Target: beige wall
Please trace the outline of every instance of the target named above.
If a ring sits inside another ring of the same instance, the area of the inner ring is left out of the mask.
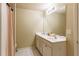
[[[49,32],[50,34],[50,32],[61,35],[65,35],[66,29],[66,14],[64,13],[53,13],[51,14],[46,16],[46,18],[44,22],[44,29],[45,27],[44,31],[46,32]]]
[[[31,10],[25,9],[16,8],[16,37],[17,47],[20,48],[31,46],[32,46],[34,40],[35,34],[35,32],[42,32],[43,28],[43,23],[42,12],[38,11]]]
[[[20,48],[32,46],[33,42],[34,42],[35,32],[42,32],[43,31],[43,12],[39,11],[34,10],[36,11],[32,10],[24,9],[16,8],[16,37],[17,47]],[[48,32],[52,32],[58,34],[64,35],[65,33],[65,14],[51,14],[53,15],[47,16],[47,20],[44,21],[45,22],[44,25],[44,31]]]

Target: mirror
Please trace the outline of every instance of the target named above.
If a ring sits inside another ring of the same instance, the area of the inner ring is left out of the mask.
[[[65,36],[66,30],[66,4],[62,4],[58,3],[60,4],[54,4],[51,9],[50,7],[48,10],[46,10],[44,17],[44,26],[43,24],[44,28],[44,32],[53,33],[54,34],[61,35]]]

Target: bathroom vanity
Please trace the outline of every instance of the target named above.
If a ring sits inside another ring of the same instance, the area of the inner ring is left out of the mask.
[[[36,47],[41,54],[41,55],[46,56],[66,56],[66,38],[63,36],[59,36],[56,38],[57,37],[53,37],[46,35],[45,35],[41,33],[36,33],[36,37],[35,35],[36,39]]]

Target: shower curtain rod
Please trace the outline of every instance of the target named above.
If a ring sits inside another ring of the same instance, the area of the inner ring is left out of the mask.
[[[12,7],[8,4],[10,3],[5,3],[10,7],[11,7],[12,12],[13,11]]]

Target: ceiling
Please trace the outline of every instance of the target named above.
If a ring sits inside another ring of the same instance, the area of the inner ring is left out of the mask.
[[[40,10],[40,11],[44,10],[48,8],[48,5],[44,3],[20,3],[16,4],[16,7],[19,8],[29,9],[36,10]]]
[[[61,3],[56,4],[58,3],[55,4],[55,3],[48,4],[50,3],[16,3],[16,8],[21,8],[26,9],[37,10],[42,11],[46,10],[51,7],[59,8],[63,8],[65,6],[64,2],[63,4]],[[60,11],[61,12],[65,11],[64,10],[64,9]]]

